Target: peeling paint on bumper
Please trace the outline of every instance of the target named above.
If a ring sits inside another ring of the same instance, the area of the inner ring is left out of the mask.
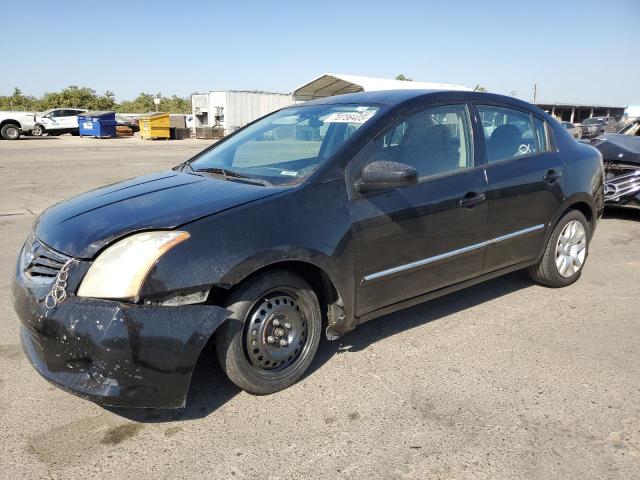
[[[12,286],[12,294],[14,307],[22,323],[21,338],[24,351],[35,368],[43,377],[64,389],[102,405],[130,407],[179,408],[185,405],[192,374],[203,347],[229,314],[227,310],[217,306],[193,305],[174,307],[130,305],[112,301],[80,298],[72,296],[52,310],[47,310],[42,302],[42,286],[28,284],[17,271]]]

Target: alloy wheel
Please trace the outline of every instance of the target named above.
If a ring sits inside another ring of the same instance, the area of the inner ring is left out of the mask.
[[[558,273],[564,278],[568,278],[579,272],[583,265],[586,257],[587,247],[586,231],[582,223],[576,220],[573,220],[567,223],[561,232],[556,245],[555,262]]]
[[[17,139],[19,137],[20,133],[18,128],[13,126],[9,126],[5,131],[7,138],[13,140],[13,139]]]

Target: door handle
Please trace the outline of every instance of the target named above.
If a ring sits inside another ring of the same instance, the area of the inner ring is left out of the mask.
[[[486,194],[482,193],[479,194],[475,192],[468,192],[463,198],[459,200],[459,207],[473,208],[477,204],[485,200],[486,200]]]
[[[562,173],[552,169],[547,172],[543,178],[544,182],[552,184],[553,183],[560,177],[562,176]]]

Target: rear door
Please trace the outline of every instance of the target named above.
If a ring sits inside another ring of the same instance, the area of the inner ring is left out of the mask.
[[[424,108],[409,114],[393,123],[355,157],[353,170],[360,172],[369,162],[383,160],[400,162],[415,167],[419,176],[419,184],[398,189],[354,196],[350,203],[355,240],[356,288],[356,315],[363,315],[378,309],[479,275],[482,270],[485,246],[487,214],[486,183],[483,169],[476,158],[470,119],[470,106],[462,102]]]
[[[528,111],[511,106],[494,104],[490,105],[477,104],[476,108],[483,123],[484,146],[487,158],[486,172],[488,183],[488,243],[484,267],[486,273],[535,258],[541,250],[546,230],[564,199],[563,184],[564,163],[554,144],[550,127],[544,119]]]
[[[67,129],[71,129],[78,128],[77,117],[77,110],[64,109],[66,110],[62,110],[62,116],[61,120],[62,128]]]

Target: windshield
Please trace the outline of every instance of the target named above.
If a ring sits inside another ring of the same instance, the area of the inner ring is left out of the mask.
[[[190,165],[195,171],[215,173],[229,179],[235,179],[244,177],[262,180],[266,185],[287,186],[299,184],[325,162],[360,128],[377,113],[378,107],[367,105],[325,105],[303,106],[283,109],[262,119],[238,132],[232,137],[195,159]]]
[[[605,120],[601,118],[590,118],[583,121],[583,124],[590,125],[602,123]]]

